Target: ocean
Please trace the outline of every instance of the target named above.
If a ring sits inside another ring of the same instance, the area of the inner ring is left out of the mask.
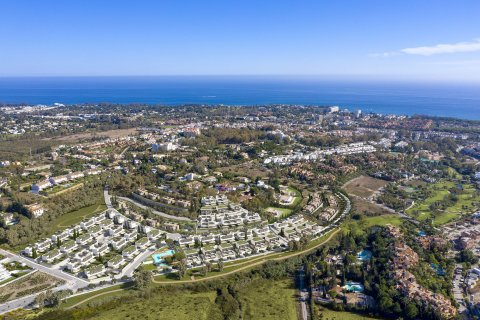
[[[480,85],[414,82],[326,79],[293,77],[201,76],[165,76],[161,77],[72,77],[0,78],[0,103],[52,104],[56,102],[66,104],[93,103],[107,102],[116,103],[143,103],[175,105],[186,104],[211,104],[244,105],[276,104],[335,105],[352,110],[360,109],[364,112],[413,115],[418,114],[480,120]]]

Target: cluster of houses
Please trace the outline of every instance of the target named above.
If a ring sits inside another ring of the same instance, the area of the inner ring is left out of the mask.
[[[174,197],[162,196],[162,195],[140,188],[142,189],[138,189],[138,192],[141,196],[146,197],[150,199],[155,201],[159,201],[165,204],[178,206],[184,208],[188,208],[191,206],[191,202],[186,200],[178,199],[172,198]]]
[[[361,142],[340,146],[324,150],[316,150],[312,152],[308,153],[303,153],[301,152],[290,155],[285,155],[269,157],[264,160],[264,164],[270,164],[285,165],[290,164],[294,162],[313,161],[318,161],[323,160],[325,156],[332,155],[348,155],[364,153],[368,153],[375,152],[376,148],[372,145]]]
[[[245,224],[257,223],[262,221],[260,216],[258,213],[250,212],[242,207],[238,204],[231,203],[225,195],[216,195],[218,196],[203,197],[201,201],[202,206],[198,218],[198,227],[208,229],[223,227],[232,227],[241,226]]]
[[[64,230],[56,233],[49,238],[40,241],[31,246],[27,247],[22,251],[25,255],[47,264],[60,266],[74,274],[80,274],[90,280],[104,275],[108,272],[119,273],[122,267],[131,261],[139,254],[154,244],[157,239],[162,235],[161,231],[148,226],[140,225],[136,222],[126,218],[113,208]],[[101,263],[96,259],[102,257],[109,257],[105,263]]]
[[[311,195],[308,204],[303,209],[306,213],[311,214],[315,212],[322,207],[323,207],[323,203],[321,193],[317,192]]]
[[[95,168],[94,169],[90,169],[83,171],[72,172],[68,174],[64,175],[57,176],[42,180],[36,183],[31,186],[31,191],[35,193],[39,193],[41,191],[62,183],[82,178],[86,176],[95,175],[102,173],[101,169]]]
[[[425,288],[418,283],[415,276],[408,270],[418,264],[419,259],[418,254],[405,243],[401,231],[396,227],[391,225],[387,225],[387,235],[395,239],[392,249],[394,256],[392,261],[393,277],[396,282],[396,288],[409,299],[413,301],[421,301],[424,305],[429,306],[444,317],[449,319],[454,318],[457,313],[457,309],[452,304],[449,298],[446,297],[441,294],[433,292]]]
[[[163,143],[156,143],[152,144],[152,152],[165,151],[173,151],[177,150],[180,146],[179,145],[172,142],[167,142]]]
[[[226,261],[234,259],[244,258],[255,254],[259,254],[268,252],[286,250],[290,241],[298,241],[304,235],[315,237],[320,235],[324,228],[316,224],[306,220],[300,215],[295,215],[281,221],[260,227],[250,228],[246,228],[241,231],[233,231],[229,233],[221,234],[212,234],[193,236],[183,236],[178,240],[178,244],[183,248],[186,255],[188,267],[193,267],[201,265],[208,262],[213,263],[221,260]],[[210,204],[214,201],[209,198],[204,200]]]

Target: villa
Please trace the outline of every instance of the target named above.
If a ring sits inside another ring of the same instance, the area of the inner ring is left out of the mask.
[[[105,269],[104,265],[94,265],[89,267],[84,270],[84,273],[87,279],[92,279],[97,277],[105,273]]]
[[[131,259],[138,254],[138,250],[136,246],[132,245],[130,245],[122,251],[122,256],[127,259]]]
[[[55,249],[53,250],[48,252],[41,256],[41,260],[47,263],[51,263],[55,260],[59,259],[62,255],[62,254],[59,249]]]
[[[107,262],[107,266],[114,269],[117,269],[122,266],[125,262],[124,258],[120,255],[116,255]]]

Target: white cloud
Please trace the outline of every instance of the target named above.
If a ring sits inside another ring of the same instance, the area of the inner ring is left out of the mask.
[[[370,57],[389,57],[399,55],[405,55],[403,54],[413,55],[430,56],[438,54],[445,54],[460,53],[473,52],[480,51],[480,39],[476,39],[470,42],[461,42],[450,44],[439,44],[432,46],[425,46],[406,48],[397,51],[371,54]]]
[[[407,54],[416,55],[429,56],[437,54],[460,53],[480,51],[480,39],[476,39],[475,41],[469,42],[462,42],[451,44],[440,44],[433,46],[426,46],[407,48],[401,50],[401,52]]]

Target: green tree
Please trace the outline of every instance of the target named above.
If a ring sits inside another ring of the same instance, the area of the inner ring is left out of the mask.
[[[219,272],[222,272],[224,267],[224,263],[223,260],[220,259],[218,262],[218,264],[217,264]]]
[[[153,275],[151,271],[149,270],[141,270],[134,274],[134,287],[137,289],[143,289],[149,287],[153,280]]]

